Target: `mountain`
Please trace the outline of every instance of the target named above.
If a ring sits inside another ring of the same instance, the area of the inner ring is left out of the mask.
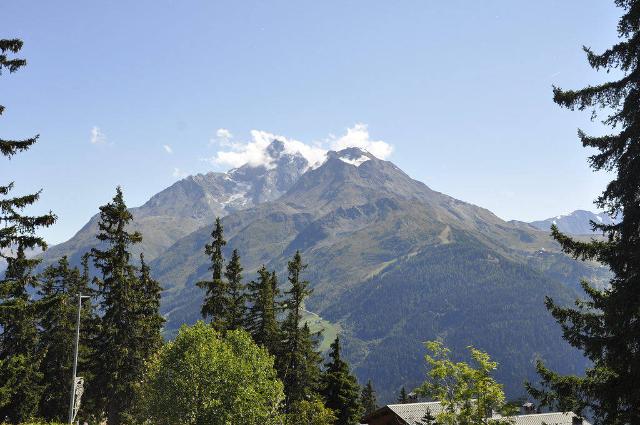
[[[278,198],[282,194],[310,167],[307,161],[301,154],[285,152],[285,146],[281,141],[275,140],[268,146],[267,153],[270,160],[268,165],[252,166],[248,164],[225,173],[211,172],[188,177],[181,180],[150,198],[144,205],[130,209],[134,217],[133,229],[142,232],[143,242],[137,249],[144,252],[147,259],[153,259],[178,240],[205,225],[212,223],[216,216],[222,217],[232,212],[252,207],[260,203]],[[98,244],[95,238],[98,229],[99,214],[95,214],[87,224],[68,241],[49,248],[43,256],[44,264],[48,264],[65,255],[77,263],[82,255]]]
[[[489,211],[442,194],[413,179],[390,162],[380,160],[367,152],[354,148],[328,153],[325,163],[302,174],[279,198],[227,214],[223,221],[227,239],[226,256],[236,247],[240,251],[246,279],[251,279],[261,263],[277,271],[285,283],[286,263],[298,249],[309,266],[307,274],[314,291],[305,307],[329,322],[344,335],[346,353],[362,383],[371,377],[383,401],[390,401],[402,385],[417,385],[424,377],[422,341],[439,338],[458,350],[470,344],[487,350],[503,367],[499,375],[511,397],[523,394],[523,379],[535,379],[535,358],[544,358],[556,371],[581,372],[586,360],[562,340],[560,330],[544,307],[545,294],[567,304],[577,297],[580,277],[604,282],[608,272],[597,265],[577,262],[563,255],[547,233],[524,223],[507,223]],[[182,324],[198,320],[203,293],[194,283],[208,275],[208,263],[203,251],[211,230],[209,224],[180,239],[152,262],[153,275],[165,285],[163,307],[169,335]]]
[[[529,224],[540,230],[549,231],[552,224],[556,224],[561,232],[576,235],[585,235],[594,233],[590,223],[593,222],[600,224],[613,224],[617,222],[604,212],[597,214],[589,211],[581,210],[576,210],[569,214],[561,215],[543,220],[530,222]]]

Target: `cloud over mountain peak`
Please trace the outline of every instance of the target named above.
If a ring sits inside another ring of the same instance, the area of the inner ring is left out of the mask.
[[[348,128],[344,134],[338,137],[331,135],[325,141],[307,143],[294,139],[261,130],[251,130],[251,139],[247,142],[236,142],[231,140],[231,133],[224,128],[224,138],[217,134],[220,140],[218,144],[221,149],[215,155],[207,160],[215,165],[222,165],[237,168],[246,164],[253,166],[264,166],[269,169],[274,167],[277,157],[269,146],[276,140],[282,143],[282,148],[277,154],[301,155],[312,167],[325,161],[328,150],[340,150],[350,147],[356,147],[366,150],[380,159],[387,159],[391,154],[394,148],[389,144],[381,140],[371,140],[367,125],[362,123],[357,123],[353,127]]]

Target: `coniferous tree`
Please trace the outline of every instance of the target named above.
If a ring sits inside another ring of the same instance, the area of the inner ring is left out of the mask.
[[[377,404],[376,393],[373,387],[372,381],[368,380],[361,393],[361,404],[364,411],[363,416],[367,416],[374,412],[379,408]]]
[[[121,189],[118,186],[116,194],[112,201],[100,208],[100,217],[98,239],[101,243],[101,247],[92,249],[94,264],[102,277],[93,279],[99,290],[100,307],[103,313],[96,339],[96,371],[95,386],[100,389],[103,408],[109,425],[120,424],[126,418],[134,400],[136,382],[140,377],[145,362],[158,343],[157,311],[149,315],[153,302],[150,298],[158,296],[152,288],[158,284],[148,282],[144,284],[138,276],[136,268],[130,262],[130,250],[134,244],[141,242],[142,238],[138,232],[128,232],[127,228],[133,217],[125,205]],[[144,295],[146,291],[154,294],[149,297]]]
[[[158,350],[163,344],[162,330],[165,320],[159,313],[160,307],[162,289],[159,283],[151,277],[151,270],[144,258],[144,254],[140,254],[140,274],[139,278],[140,286],[140,310],[138,313],[138,320],[139,326],[138,341],[139,347],[142,351],[142,357],[147,358]]]
[[[218,330],[226,329],[227,325],[226,320],[228,308],[227,287],[223,279],[224,260],[222,251],[226,243],[224,236],[222,223],[219,217],[216,219],[214,228],[211,234],[212,239],[211,243],[205,245],[205,253],[210,258],[211,262],[209,269],[212,273],[212,280],[200,281],[196,285],[205,290],[205,298],[201,310],[202,317],[205,319],[210,319],[213,327]]]
[[[242,281],[243,278],[242,273],[243,269],[240,262],[240,257],[237,249],[234,249],[231,258],[226,267],[225,273],[227,292],[226,296],[228,308],[227,307],[225,323],[227,323],[226,330],[235,330],[245,328],[247,319],[246,314],[246,301],[245,286]]]
[[[78,295],[90,295],[92,291],[89,286],[88,275],[77,268],[71,268],[66,256],[59,260],[57,264],[47,267],[42,274],[42,281],[39,291],[40,340],[39,349],[44,354],[40,367],[44,389],[39,409],[39,416],[51,421],[62,422],[67,420],[69,395],[71,391],[72,377],[73,353],[72,349],[75,339],[78,303]],[[83,328],[79,348],[79,370],[85,379],[88,366],[88,349],[89,334]],[[82,309],[81,324],[87,326],[93,319],[93,310],[89,300],[84,300]],[[85,255],[83,262],[86,266],[87,259]]]
[[[288,264],[288,280],[291,286],[285,293],[287,297],[284,303],[287,314],[282,326],[283,334],[283,351],[279,361],[279,369],[285,389],[285,409],[289,410],[297,402],[314,399],[317,395],[319,387],[321,355],[316,351],[317,341],[302,317],[304,300],[311,294],[308,281],[302,279],[302,274],[307,266],[302,261],[301,254],[297,251],[293,259]]]
[[[334,411],[337,418],[336,425],[351,425],[358,424],[363,412],[362,406],[360,402],[360,388],[355,377],[351,373],[348,365],[341,357],[341,350],[339,337],[337,337],[331,345],[331,350],[329,354],[330,360],[326,365],[326,370],[323,377],[323,384],[322,393],[326,406]]]
[[[256,343],[265,347],[273,356],[278,356],[279,351],[280,333],[277,318],[278,308],[276,300],[278,293],[278,287],[277,278],[275,272],[270,273],[264,265],[258,271],[258,280],[249,282],[248,289],[248,300],[250,305],[248,315],[247,324],[247,328]]]
[[[0,418],[12,423],[18,423],[33,418],[36,414],[42,392],[40,366],[42,357],[38,347],[38,337],[36,305],[30,297],[27,288],[36,286],[36,278],[32,273],[37,261],[27,259],[23,247],[19,243],[16,256],[7,258],[8,265],[3,279],[0,283],[0,293],[2,300],[0,307],[0,326],[2,330],[0,337]]]
[[[430,409],[427,409],[427,410],[424,416],[418,421],[416,421],[415,425],[437,425],[436,417],[433,415]]]
[[[39,216],[25,216],[23,210],[38,201],[41,192],[11,198],[10,193],[14,186],[14,182],[0,182],[0,258],[6,259],[7,265],[3,278],[0,282],[0,419],[15,423],[28,419],[35,414],[40,398],[40,383],[39,363],[41,359],[37,347],[37,321],[35,304],[27,289],[36,285],[33,269],[38,263],[38,259],[28,259],[25,251],[38,248],[44,250],[47,246],[44,240],[36,235],[36,229],[54,224],[56,217],[51,213]],[[0,75],[4,71],[12,73],[27,64],[24,59],[9,57],[19,52],[23,44],[19,39],[0,39]],[[0,154],[9,159],[18,152],[25,151],[37,141],[38,136],[22,140],[12,140],[0,138]],[[5,107],[0,105],[0,116],[3,112]]]
[[[404,386],[401,389],[400,394],[397,400],[398,403],[401,404],[405,404],[409,403],[409,399]]]
[[[608,424],[640,423],[640,392],[637,385],[640,380],[640,262],[640,113],[640,0],[615,0],[616,5],[624,10],[617,27],[620,41],[600,55],[584,47],[590,66],[597,70],[616,70],[620,77],[616,80],[578,90],[564,90],[554,87],[554,101],[562,107],[581,110],[592,109],[594,118],[598,108],[609,114],[603,123],[620,131],[602,136],[590,136],[579,130],[578,134],[583,146],[598,150],[590,159],[591,168],[613,172],[614,178],[595,202],[598,207],[621,219],[619,223],[608,225],[592,222],[592,228],[606,235],[606,240],[577,241],[563,234],[554,226],[551,233],[566,252],[577,258],[596,260],[609,266],[614,275],[608,288],[598,289],[583,281],[587,299],[578,301],[575,307],[562,307],[547,298],[547,306],[562,328],[566,341],[583,352],[593,362],[584,376],[560,376],[539,363],[538,367],[543,383],[542,389],[530,388],[532,394],[547,404],[551,403],[564,410],[593,413],[597,423]]]

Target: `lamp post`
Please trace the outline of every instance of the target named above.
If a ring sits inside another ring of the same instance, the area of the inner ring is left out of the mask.
[[[74,412],[75,404],[77,379],[76,375],[77,371],[78,353],[80,330],[80,324],[82,303],[82,299],[89,298],[89,296],[85,296],[81,294],[78,294],[78,307],[76,327],[76,335],[74,349],[74,354],[73,373],[71,391],[70,401],[68,423],[72,424],[74,417]]]

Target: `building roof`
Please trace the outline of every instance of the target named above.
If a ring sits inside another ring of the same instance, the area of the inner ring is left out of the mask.
[[[368,416],[365,420],[385,415],[391,412],[407,424],[413,425],[424,417],[428,410],[435,416],[442,411],[442,405],[438,402],[423,402],[421,403],[393,404],[385,406]],[[561,413],[563,412],[555,412],[553,413],[547,413],[518,415],[511,417],[513,425],[573,425],[572,419],[577,416],[571,412]],[[589,425],[588,421],[583,421],[583,425]],[[495,416],[496,420],[500,416]]]

